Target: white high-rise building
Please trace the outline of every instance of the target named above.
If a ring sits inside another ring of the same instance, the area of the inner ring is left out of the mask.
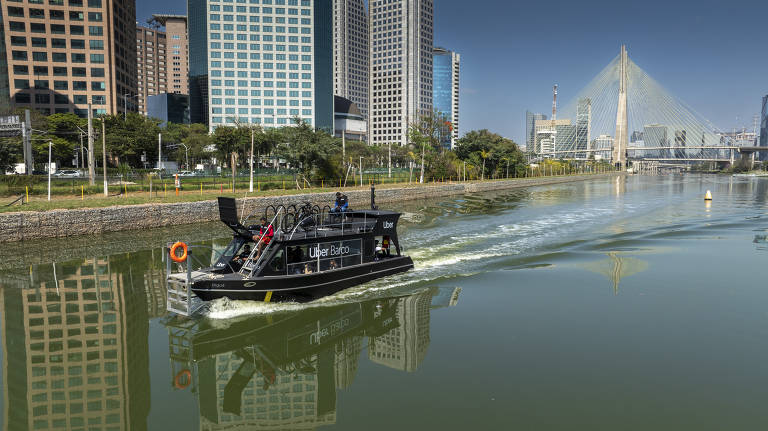
[[[333,0],[334,50],[334,95],[343,97],[355,103],[363,115],[367,117],[368,103],[369,59],[368,40],[368,19],[366,10],[363,0]]]
[[[280,0],[256,2],[217,0],[189,0],[190,106],[192,121],[208,123],[211,128],[242,123],[260,124],[266,127],[279,127],[292,124],[293,118],[299,118],[315,127],[333,132],[333,21],[332,0]]]
[[[369,124],[369,142],[375,144],[396,143],[402,145],[408,143],[408,124],[417,120],[419,114],[426,114],[432,112],[433,80],[432,68],[433,56],[433,0],[369,0],[370,49]]]

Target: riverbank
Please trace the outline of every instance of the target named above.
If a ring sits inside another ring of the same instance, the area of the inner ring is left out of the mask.
[[[102,208],[64,209],[38,212],[26,211],[0,214],[0,242],[5,242],[87,235],[215,221],[219,218],[216,200],[192,202],[164,203],[114,206]],[[376,198],[378,204],[384,204],[443,196],[563,183],[621,175],[622,173],[561,176],[473,182],[429,184],[377,189]],[[273,196],[263,196],[238,199],[238,205],[243,214],[261,214],[268,205],[299,205],[307,201],[320,206],[327,205],[333,201],[333,191],[318,193],[307,193]],[[370,191],[366,188],[346,191],[352,207],[367,208],[370,198]]]

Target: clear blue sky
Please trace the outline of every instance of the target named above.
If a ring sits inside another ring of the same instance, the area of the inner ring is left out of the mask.
[[[559,99],[565,104],[618,54],[621,43],[627,44],[630,58],[666,88],[720,128],[727,129],[747,125],[751,128],[753,114],[759,114],[762,95],[768,94],[768,1],[762,0],[641,0],[523,1],[519,2],[482,0],[470,2],[457,0],[435,0],[435,44],[459,52],[462,57],[460,129],[462,133],[472,129],[487,128],[524,143],[524,117],[526,109],[547,113],[551,111],[551,86],[559,83]],[[186,13],[186,0],[137,0],[137,20],[142,23],[153,13]]]

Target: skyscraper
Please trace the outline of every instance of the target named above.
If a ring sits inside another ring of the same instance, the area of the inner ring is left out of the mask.
[[[365,117],[367,116],[368,104],[369,57],[368,42],[368,21],[366,9],[363,0],[333,0],[334,60],[334,95],[343,97],[355,103]]]
[[[455,143],[459,136],[459,88],[460,66],[460,54],[441,48],[435,47],[433,53],[433,101],[434,109],[445,115],[450,124],[449,128],[451,132],[446,134],[443,144],[447,147],[453,149]]]
[[[592,110],[591,99],[587,98],[583,98],[578,101],[576,119],[576,144],[575,146],[577,150],[588,150],[591,137],[591,128]],[[584,158],[589,154],[585,152],[583,153],[577,153],[577,157]]]
[[[686,158],[686,150],[685,150],[687,134],[685,130],[675,130],[674,135],[674,148],[675,146],[674,155],[675,158]]]
[[[7,56],[5,41],[5,21],[3,17],[5,13],[0,7],[0,106],[10,107],[10,88],[8,78],[8,65],[6,60]]]
[[[165,26],[165,31],[155,28],[136,26],[136,42],[138,81],[138,95],[137,102],[140,113],[148,114],[147,97],[165,93],[188,94],[188,82],[187,78],[188,68],[187,34],[186,27],[187,20],[186,16],[172,15],[153,15],[153,20],[158,26]]]
[[[370,81],[369,142],[376,144],[395,143],[402,145],[408,142],[407,136],[409,123],[416,121],[419,115],[432,112],[433,0],[370,0],[369,5],[370,41]]]
[[[205,122],[212,128],[244,122],[273,127],[289,125],[297,117],[315,127],[333,132],[333,10],[331,0],[299,0],[259,6],[227,3],[220,0],[189,0],[190,102],[192,122]]]
[[[137,76],[137,86],[138,94],[137,101],[139,113],[147,115],[147,97],[167,92],[167,76],[165,60],[167,55],[166,44],[166,35],[163,31],[153,28],[149,28],[137,25],[136,30]]]
[[[167,41],[166,70],[169,78],[168,93],[181,94],[188,94],[189,90],[188,77],[189,59],[188,50],[187,17],[183,15],[171,15],[155,14],[153,17],[154,21],[165,27]]]
[[[644,139],[644,145],[646,149],[646,156],[649,157],[670,158],[671,152],[667,149],[652,151],[654,148],[663,147],[668,147],[669,145],[667,127],[659,124],[644,125],[643,135]]]
[[[535,114],[529,111],[526,111],[526,152],[535,152],[536,136],[536,122],[539,120],[546,120],[547,116],[544,114]]]
[[[5,33],[5,55],[0,58],[0,77],[6,80],[0,87],[0,102],[4,97],[6,85],[11,107],[23,107],[35,109],[44,114],[73,112],[86,117],[89,102],[96,114],[123,112],[126,103],[123,94],[133,95],[136,91],[135,1],[100,0],[57,0],[31,2],[3,2],[1,33]],[[127,100],[128,111],[136,111],[135,101]],[[7,68],[8,74],[2,73]]]
[[[762,98],[762,104],[761,119],[758,146],[763,147],[768,147],[768,94]],[[758,156],[760,161],[768,160],[768,152],[758,152]]]

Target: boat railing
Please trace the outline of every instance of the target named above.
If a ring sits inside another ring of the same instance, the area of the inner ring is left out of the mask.
[[[252,277],[255,271],[259,268],[262,261],[269,251],[274,241],[270,241],[260,254],[258,259],[254,262],[254,256],[258,251],[258,245],[271,227],[273,231],[273,237],[281,233],[281,226],[276,223],[280,219],[279,217],[282,211],[280,207],[268,225],[267,229],[264,229],[264,234],[261,235],[256,242],[256,246],[252,249],[248,257],[243,264],[239,272],[244,278],[248,278]]]
[[[172,263],[170,257],[171,244],[167,244],[164,251],[163,256],[166,262],[166,276],[167,310],[180,315],[189,316],[195,313],[199,308],[203,306],[203,302],[191,291],[192,281],[192,267],[191,262],[194,257],[193,250],[187,250],[187,260],[184,265],[184,273],[172,273]]]
[[[317,237],[326,235],[331,231],[341,231],[341,235],[348,234],[366,232],[372,231],[375,227],[377,220],[376,218],[368,218],[368,213],[364,211],[357,212],[353,211],[347,211],[347,212],[311,214],[306,216],[298,221],[292,229],[288,238],[290,241],[297,232],[303,231],[305,237]]]

